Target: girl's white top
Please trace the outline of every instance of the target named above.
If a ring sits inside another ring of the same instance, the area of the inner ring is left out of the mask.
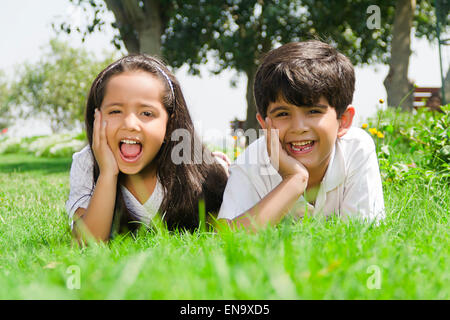
[[[69,217],[69,224],[73,229],[73,215],[78,208],[83,208],[87,209],[94,190],[93,175],[93,164],[94,166],[93,156],[89,144],[80,151],[73,154],[73,160],[70,172],[70,191],[68,200],[66,202],[66,207]],[[127,208],[134,214],[136,219],[149,226],[152,219],[156,214],[160,206],[164,196],[163,187],[158,179],[153,193],[145,203],[141,204],[125,187],[121,185],[121,189],[124,199]]]

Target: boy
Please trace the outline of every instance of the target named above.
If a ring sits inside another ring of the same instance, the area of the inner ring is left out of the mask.
[[[252,143],[230,168],[230,176],[227,184],[218,218],[226,219],[229,223],[251,228],[268,224],[275,225],[290,211],[301,218],[307,209],[308,215],[321,213],[327,216],[334,213],[343,216],[353,215],[368,220],[384,219],[384,204],[381,180],[374,143],[371,137],[362,129],[351,127],[355,110],[350,104],[353,98],[355,79],[353,67],[349,59],[327,44],[315,40],[286,44],[268,53],[255,74],[254,93],[257,109],[257,119],[262,128],[267,130],[267,134]]]

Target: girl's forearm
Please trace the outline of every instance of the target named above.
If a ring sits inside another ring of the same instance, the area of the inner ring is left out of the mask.
[[[93,195],[86,212],[81,218],[83,225],[87,230],[91,236],[98,240],[106,241],[109,239],[115,204],[117,181],[117,175],[104,175],[100,174],[97,180]]]
[[[304,191],[307,185],[307,178],[300,175],[294,175],[284,179],[281,183],[268,194],[257,204],[246,212],[228,222],[233,225],[240,226],[254,230],[258,227],[268,225],[266,224],[274,225],[278,224],[294,205],[297,200]]]

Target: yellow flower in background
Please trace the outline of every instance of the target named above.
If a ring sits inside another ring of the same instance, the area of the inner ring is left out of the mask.
[[[384,101],[383,99],[379,99],[379,101],[381,104],[385,102]]]
[[[235,158],[237,158],[240,154],[240,152],[239,151],[235,151]]]
[[[378,132],[376,128],[371,128],[367,130],[373,135],[377,134],[377,132]]]
[[[237,136],[233,136],[233,139],[236,140],[239,138]]]
[[[380,138],[384,138],[384,135],[380,132],[378,130],[377,135],[377,137]]]
[[[367,123],[363,123],[362,126],[363,129],[365,129],[369,126],[368,125]]]

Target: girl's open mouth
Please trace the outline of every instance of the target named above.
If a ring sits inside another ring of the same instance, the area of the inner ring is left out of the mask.
[[[131,163],[135,162],[139,159],[142,154],[142,145],[140,142],[133,140],[127,140],[125,139],[120,141],[119,145],[120,155],[123,161],[126,162]]]
[[[288,143],[288,148],[291,153],[295,155],[305,154],[308,153],[312,150],[315,143],[315,141],[311,140],[310,141],[294,142]]]

